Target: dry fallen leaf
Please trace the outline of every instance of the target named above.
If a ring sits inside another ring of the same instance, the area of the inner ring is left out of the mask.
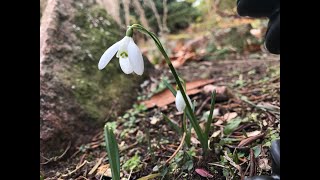
[[[175,58],[170,58],[172,59],[171,63],[172,61],[172,65],[176,68],[179,67],[184,64],[187,60],[191,59],[195,59],[193,58],[196,57],[196,54],[192,52],[186,52],[184,53],[179,53],[183,55],[178,56],[175,60]]]
[[[142,102],[140,103],[144,104],[147,108],[151,108],[155,106],[159,107],[163,107],[174,102],[175,100],[175,98],[170,91],[170,90],[167,89],[155,95],[150,99]],[[204,80],[199,80],[186,83],[186,93],[190,96],[198,93],[202,90],[197,88],[200,87],[201,87],[207,84],[215,82],[215,80],[213,79],[206,79]],[[175,85],[172,86],[175,87]]]
[[[259,168],[263,169],[262,170],[268,171],[272,168],[271,167],[270,165],[269,167],[268,160],[267,158],[262,158],[264,159],[259,159],[258,164],[259,164]]]
[[[279,111],[280,109],[280,107],[270,104],[272,103],[265,102],[261,102],[257,104],[258,107],[267,108],[275,111]]]
[[[219,131],[215,131],[212,135],[211,137],[217,137],[221,132],[221,130],[217,130]]]
[[[203,90],[206,94],[210,94],[215,90],[216,90],[217,94],[225,94],[227,89],[225,86],[217,86],[210,84],[209,85],[205,85],[203,88]]]
[[[102,162],[103,158],[100,158],[96,164],[90,171],[88,174],[89,175],[93,174],[100,165]]]
[[[199,168],[198,168],[194,170],[196,171],[195,172],[203,177],[209,178],[213,178],[213,174],[212,176],[210,173],[203,169]]]
[[[112,177],[110,166],[111,165],[107,164],[105,165],[101,165],[98,169],[96,175],[96,177],[100,178],[102,175],[108,177]]]
[[[215,126],[223,124],[224,121],[220,119],[222,119],[221,117],[219,120],[214,123],[214,125],[217,125]]]
[[[242,147],[247,145],[256,140],[257,139],[258,139],[264,136],[266,134],[263,133],[261,134],[259,134],[255,136],[249,137],[245,139],[242,140],[238,145],[238,147]]]
[[[246,132],[247,136],[250,137],[256,136],[262,132],[258,130],[255,131],[250,132]]]
[[[155,125],[159,120],[160,122],[160,119],[154,116],[152,118],[151,116],[150,124]]]
[[[220,109],[216,108],[215,108],[213,112],[213,117],[219,116],[220,114]]]
[[[227,113],[224,115],[222,120],[228,122],[236,117],[237,117],[237,113],[235,112],[230,112],[232,113]]]
[[[200,144],[200,141],[196,139],[196,138],[192,136],[190,140],[191,140],[191,143],[195,145]]]

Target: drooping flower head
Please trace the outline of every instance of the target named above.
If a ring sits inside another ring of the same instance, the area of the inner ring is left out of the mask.
[[[138,47],[134,42],[132,38],[132,29],[128,28],[126,35],[123,39],[114,44],[106,50],[100,59],[98,66],[99,70],[101,70],[106,67],[106,66],[110,61],[115,54],[117,58],[119,58],[120,67],[125,74],[130,74],[134,72],[138,75],[142,75],[144,71],[144,63],[141,51]]]
[[[183,112],[186,106],[186,102],[185,102],[181,92],[178,86],[177,87],[176,86],[177,90],[175,101],[175,104],[178,111],[179,112]],[[186,96],[190,105],[191,107],[192,105],[191,101],[188,95],[186,93]],[[185,85],[184,79],[183,81],[179,76],[179,79],[181,82],[184,87]],[[185,90],[184,92],[186,92]]]

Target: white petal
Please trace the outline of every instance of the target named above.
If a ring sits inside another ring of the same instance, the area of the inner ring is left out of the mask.
[[[184,112],[182,111],[186,108],[186,104],[183,98],[182,94],[180,90],[178,90],[176,96],[175,102],[177,109],[179,112]],[[192,104],[191,100],[187,94],[187,98],[190,105],[192,108]]]
[[[103,69],[110,61],[112,58],[116,53],[119,49],[119,48],[121,41],[118,42],[114,44],[106,50],[100,59],[99,64],[98,62],[98,66],[99,70]]]
[[[180,90],[177,91],[175,102],[176,106],[176,107],[179,112],[183,112],[184,108],[185,110],[186,105],[184,101],[183,97]]]
[[[120,66],[122,70],[125,74],[131,74],[133,71],[133,69],[130,63],[128,58],[120,58],[119,63],[120,61]]]
[[[128,46],[128,52],[129,60],[133,68],[133,70],[136,74],[141,75],[143,74],[144,70],[144,63],[141,51],[131,38],[130,42]]]
[[[132,38],[127,36],[125,36],[120,42],[119,50],[117,54],[118,59],[120,56],[119,56],[122,52],[126,52],[127,54],[128,49],[128,45],[130,41]]]

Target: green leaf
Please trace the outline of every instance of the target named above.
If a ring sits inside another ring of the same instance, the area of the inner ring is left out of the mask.
[[[243,128],[242,133],[246,138],[248,138],[248,136],[245,130]]]
[[[170,119],[164,114],[162,113],[164,119],[168,122],[170,127],[171,127],[178,132],[179,135],[182,135],[182,128],[180,127]]]
[[[117,126],[115,121],[113,122],[107,122],[106,125],[107,126],[110,128],[111,128],[112,131],[115,131],[116,127]]]
[[[182,167],[183,170],[186,170],[191,171],[191,170],[193,167],[193,162],[194,161],[190,160],[186,162]]]
[[[261,151],[261,146],[259,145],[257,146],[256,146],[252,148],[254,152],[254,156],[257,157],[260,155]]]
[[[140,178],[137,180],[146,180],[153,179],[161,175],[160,173],[155,173],[157,174],[150,174],[146,176]]]
[[[135,169],[140,163],[140,158],[136,153],[135,156],[134,156],[127,161],[123,164],[123,168],[128,171],[131,170]]]
[[[127,112],[123,117],[124,119],[125,117],[125,119],[129,117],[129,114]]]
[[[161,174],[162,178],[160,179],[163,179],[166,175],[168,172],[168,167],[166,166],[164,166],[161,171]]]
[[[120,162],[118,145],[116,141],[115,136],[112,129],[109,125],[111,124],[107,123],[106,124],[104,128],[104,133],[106,145],[106,148],[108,156],[109,162],[111,169],[112,175],[112,179],[116,180],[120,180]]]
[[[237,164],[239,164],[239,160],[237,151],[235,150],[233,154],[233,158],[232,156],[234,162]]]
[[[233,130],[237,128],[240,124],[242,120],[238,118],[237,118],[235,119],[234,119],[227,124],[224,129],[224,134],[227,135],[228,135],[233,132]]]
[[[216,91],[214,90],[211,95],[211,102],[210,111],[207,121],[205,129],[205,131],[204,135],[206,139],[207,142],[208,139],[209,133],[212,121],[213,121],[213,114],[215,102],[216,95]]]
[[[163,80],[163,81],[165,85],[171,92],[175,97],[176,95],[176,91],[172,86],[172,85],[165,80]]]

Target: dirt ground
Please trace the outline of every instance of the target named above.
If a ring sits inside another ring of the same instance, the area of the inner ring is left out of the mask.
[[[170,171],[164,179],[240,179],[240,176],[246,176],[264,174],[270,174],[271,166],[269,151],[270,142],[279,137],[280,131],[280,62],[278,56],[265,55],[263,59],[247,60],[222,60],[188,61],[182,66],[177,69],[181,76],[188,82],[204,79],[214,79],[213,83],[200,87],[201,91],[189,97],[196,102],[196,114],[199,120],[200,126],[204,124],[204,113],[210,110],[210,89],[212,85],[227,88],[226,98],[216,102],[215,108],[220,112],[214,117],[214,131],[210,132],[211,138],[210,144],[214,150],[210,151],[210,156],[205,159],[201,156],[201,148],[193,132],[191,140],[193,145],[191,163],[190,169],[182,167],[186,162],[181,165],[178,157],[172,161],[172,166]],[[162,78],[174,82],[168,67],[163,66],[160,73],[153,74],[150,79],[141,84],[140,94],[134,106],[117,119],[108,119],[109,122],[115,121],[116,133],[120,151],[120,160],[122,165],[136,154],[140,157],[139,165],[130,172],[130,170],[121,170],[122,177],[132,177],[129,179],[136,179],[154,173],[155,166],[162,164],[171,156],[180,144],[181,137],[163,118],[161,113],[165,114],[178,124],[181,124],[181,114],[177,113],[174,103],[158,108],[145,108],[139,105],[142,101],[150,99],[155,94],[160,93],[165,88],[161,86]],[[103,134],[103,126],[88,130],[87,134],[92,136],[91,142],[85,142],[79,147],[68,146],[60,148],[61,155],[56,157],[42,157],[40,172],[45,179],[108,179],[109,169]],[[227,136],[222,133],[227,124],[239,118],[243,121]],[[237,154],[237,166],[225,159],[220,158],[226,153]],[[212,174],[212,178],[201,177],[194,169],[201,168]],[[251,151],[255,153],[255,161],[251,160],[252,155]],[[237,146],[241,143],[245,143],[241,147]],[[253,173],[250,167],[255,167]]]

